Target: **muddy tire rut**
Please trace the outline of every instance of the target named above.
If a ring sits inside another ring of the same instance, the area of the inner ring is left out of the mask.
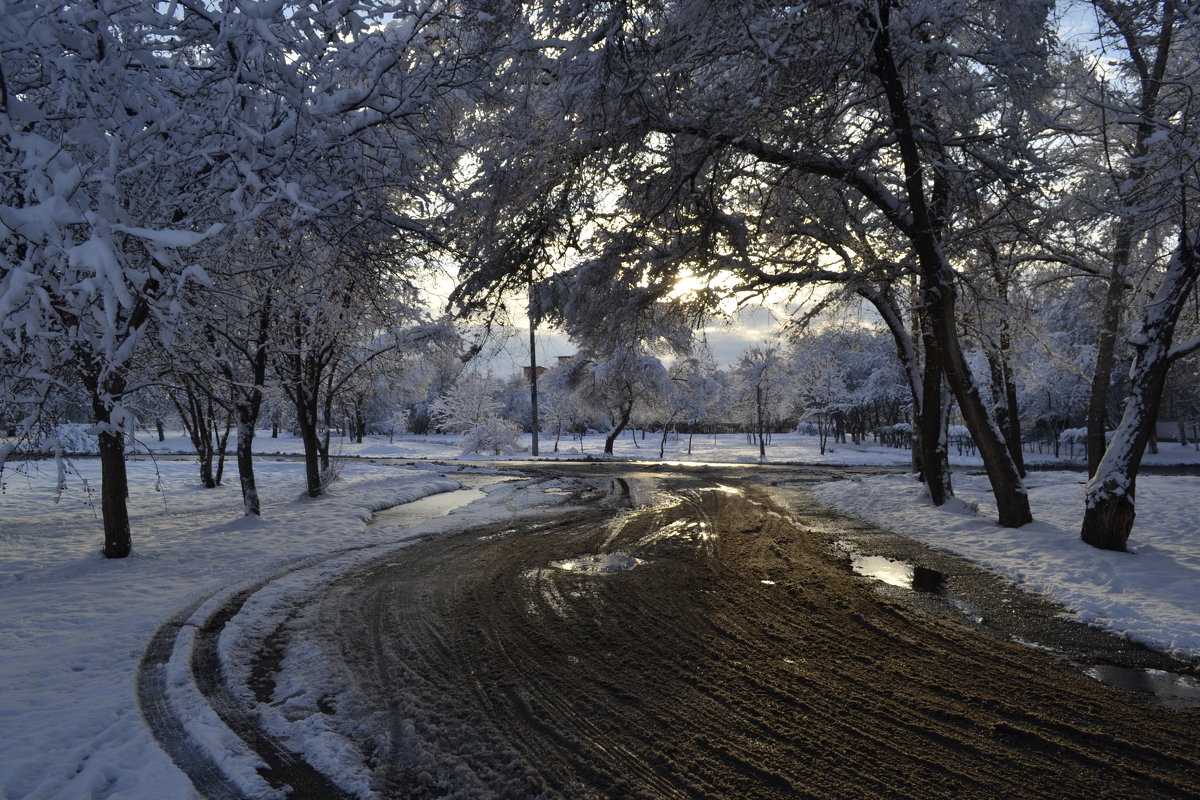
[[[355,687],[339,700],[335,719],[360,745],[383,797],[714,798],[1139,798],[1200,796],[1200,715],[1154,706],[1144,698],[1100,685],[1039,650],[1016,645],[877,589],[832,555],[832,534],[806,528],[765,486],[680,477],[662,480],[665,500],[649,507],[623,511],[602,505],[423,542],[330,585],[315,613],[316,636]]]

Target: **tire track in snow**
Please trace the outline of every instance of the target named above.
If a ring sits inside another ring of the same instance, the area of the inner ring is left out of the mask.
[[[340,553],[297,563],[270,578],[258,581],[226,598],[200,620],[196,613],[213,598],[200,598],[175,614],[154,633],[141,660],[137,676],[137,701],[156,740],[202,795],[213,800],[239,800],[261,794],[247,789],[232,780],[188,730],[182,715],[171,703],[168,677],[171,661],[180,657],[180,635],[188,625],[194,629],[188,666],[188,677],[217,717],[263,764],[256,770],[267,784],[285,796],[298,800],[337,800],[350,797],[302,758],[260,730],[255,714],[246,710],[223,681],[217,642],[223,629],[253,594],[280,577],[345,555]]]

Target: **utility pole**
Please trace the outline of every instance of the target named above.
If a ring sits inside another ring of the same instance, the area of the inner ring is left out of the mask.
[[[538,376],[536,354],[536,315],[533,294],[532,274],[531,272],[529,286],[529,336],[530,370],[531,429],[531,455],[537,457],[539,453],[538,390]]]

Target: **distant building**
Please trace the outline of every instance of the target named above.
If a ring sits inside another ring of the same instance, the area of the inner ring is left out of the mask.
[[[522,367],[524,378],[527,382],[531,381],[533,377],[532,367],[528,366],[524,366]],[[539,378],[547,371],[547,367],[539,365],[536,369],[536,374]]]

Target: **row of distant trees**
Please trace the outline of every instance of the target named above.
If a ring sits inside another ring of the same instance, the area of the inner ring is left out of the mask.
[[[912,447],[911,402],[888,335],[875,328],[823,320],[822,326],[745,350],[731,367],[719,368],[708,355],[679,357],[668,362],[623,348],[607,355],[580,353],[540,370],[538,427],[553,452],[588,433],[603,433],[608,454],[622,431],[640,432],[642,445],[662,456],[669,433],[684,434],[689,444],[696,433],[743,433],[765,453],[773,434],[800,430],[816,435],[822,453],[830,443],[876,441]],[[479,371],[460,357],[462,342],[449,335],[413,359],[410,348],[385,352],[347,377],[317,418],[322,453],[329,457],[331,435],[362,443],[364,437],[441,432],[459,434],[464,452],[512,453],[526,445],[518,435],[533,428],[528,374],[503,377]],[[230,434],[236,423],[233,404],[213,392],[220,379],[192,374],[175,384],[153,384],[132,397],[127,407],[140,423],[140,438],[163,437],[166,426],[186,429],[199,456],[200,482],[209,488],[220,483]],[[1015,379],[1020,406],[1026,413],[1022,438],[1032,446],[1075,457],[1086,454],[1086,371],[1064,369],[1061,359],[1046,357],[1017,365]],[[1196,437],[1200,414],[1196,374],[1177,369],[1162,406],[1174,414],[1168,436],[1185,444]],[[263,398],[262,420],[270,423],[271,435],[299,432],[299,422],[281,382],[288,374],[274,372]],[[86,418],[81,395],[72,404],[62,395],[44,411],[42,449],[54,448],[56,431],[78,435],[80,426],[62,424]],[[973,439],[953,416],[947,432],[950,447],[974,449]],[[63,444],[91,450],[95,441]],[[661,434],[654,445],[645,444],[647,433]],[[982,352],[970,356],[982,363]]]
[[[636,356],[624,348],[606,358],[585,353],[563,360],[541,373],[539,381],[539,430],[550,438],[555,453],[563,439],[586,432],[604,432],[606,453],[625,428],[662,433],[659,456],[668,433],[738,432],[747,434],[765,452],[772,433],[799,429],[816,435],[823,453],[827,442],[882,441],[908,447],[912,446],[912,402],[886,332],[858,325],[824,326],[746,350],[731,367],[719,368],[707,357],[686,356],[671,360],[669,367],[653,356]],[[1021,439],[1027,447],[1074,457],[1086,455],[1087,363],[1065,364],[1063,351],[1043,351],[1031,346],[1014,369],[1015,394],[1023,411]],[[517,446],[516,433],[532,429],[528,375],[503,378],[467,369],[435,402],[433,417],[437,429],[464,434],[464,449],[507,453]],[[1200,422],[1200,376],[1195,358],[1182,363],[1164,389],[1161,419],[1167,438],[1183,444],[1195,443]],[[975,449],[974,441],[956,413],[948,416],[948,446]],[[986,356],[977,350],[968,355],[977,370],[986,371]],[[1019,328],[1022,337],[1032,337],[1038,332]]]

